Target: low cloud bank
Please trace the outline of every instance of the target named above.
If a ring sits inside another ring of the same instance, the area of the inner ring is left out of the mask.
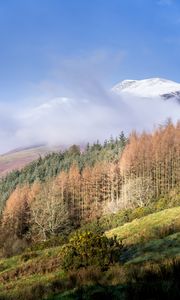
[[[25,91],[28,97],[19,101],[3,102],[0,98],[0,154],[18,147],[28,146],[38,144],[61,145],[67,146],[73,143],[83,144],[89,141],[92,142],[98,139],[102,141],[111,135],[116,136],[123,130],[126,134],[135,129],[139,131],[152,129],[154,125],[162,124],[169,116],[173,121],[177,121],[180,115],[180,105],[176,102],[172,100],[165,101],[160,98],[147,99],[131,97],[126,95],[122,97],[113,93],[104,84],[111,74],[115,74],[125,56],[123,51],[116,53],[109,53],[102,51],[94,52],[92,56],[63,60],[55,60],[55,66],[51,75],[52,80],[45,80],[37,84],[30,84],[30,90]]]
[[[89,141],[93,143],[96,139],[103,140],[111,135],[117,136],[122,130],[127,133],[134,129],[140,131],[145,129],[150,130],[155,125],[163,123],[167,118],[171,117],[173,121],[177,121],[180,115],[180,105],[174,101],[165,101],[160,98],[148,99],[129,97],[123,97],[117,96],[110,92],[103,90],[98,96],[90,95],[84,98],[73,97],[75,98],[57,97],[49,100],[40,104],[22,107],[22,103],[13,107],[1,103],[0,116],[0,140],[1,138],[0,152],[2,153],[17,147],[37,144],[62,145],[69,145],[73,143],[83,144]]]

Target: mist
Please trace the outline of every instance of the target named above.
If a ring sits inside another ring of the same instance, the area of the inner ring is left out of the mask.
[[[37,144],[60,145],[67,146],[74,143],[79,144],[96,141],[98,139],[102,141],[111,135],[116,136],[123,130],[127,134],[132,130],[136,129],[137,131],[146,130],[151,130],[154,125],[162,124],[167,118],[171,117],[173,121],[177,121],[180,114],[180,105],[172,101],[164,101],[160,98],[154,99],[141,99],[129,97],[125,98],[114,95],[110,92],[103,90],[101,94],[94,98],[89,95],[89,98],[71,98],[59,97],[51,99],[37,106],[23,107],[19,105],[12,108],[14,117],[9,117],[10,108],[5,107],[1,109],[0,136],[2,142],[0,147],[1,153],[17,147]]]
[[[45,80],[36,84],[32,84],[30,93],[27,98],[8,104],[0,100],[0,140],[1,138],[0,152],[3,153],[18,147],[23,147],[37,144],[58,145],[68,146],[72,144],[83,144],[98,140],[102,141],[111,135],[116,136],[123,130],[127,134],[132,130],[140,131],[153,129],[153,127],[163,123],[170,117],[175,123],[180,115],[180,105],[176,102],[172,100],[164,101],[159,97],[151,99],[128,96],[120,96],[113,93],[107,84],[107,80],[112,72],[116,71],[114,66],[118,66],[117,62],[121,62],[123,55],[120,53],[110,60],[112,65],[104,67],[104,62],[107,58],[105,53],[99,53],[90,58],[82,60],[70,60],[57,64],[57,68],[53,72],[52,80]]]

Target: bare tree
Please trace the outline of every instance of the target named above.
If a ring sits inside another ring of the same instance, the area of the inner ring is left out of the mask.
[[[55,181],[44,184],[42,187],[42,189],[35,199],[31,203],[31,209],[32,227],[34,231],[35,235],[37,235],[45,241],[50,235],[55,235],[68,225],[68,210],[57,184]]]
[[[122,195],[123,199],[120,200],[123,204],[125,208],[131,207],[129,208],[142,207],[147,206],[151,201],[154,195],[154,192],[152,186],[152,180],[149,178],[138,177],[136,178],[130,178],[122,187]]]

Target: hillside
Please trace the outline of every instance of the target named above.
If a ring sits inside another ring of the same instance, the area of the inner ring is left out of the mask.
[[[84,0],[5,0],[0,2],[0,197],[0,300],[180,300],[180,0],[96,0],[92,1]]]
[[[135,219],[135,220],[129,223],[127,223],[122,226],[113,229],[107,232],[106,234],[108,237],[115,236],[122,241],[123,244],[128,245],[139,244],[137,243],[143,242],[144,237],[144,241],[151,240],[155,239],[159,233],[160,229],[164,230],[166,235],[166,229],[167,227],[175,231],[176,231],[176,228],[180,229],[180,207],[174,207],[176,208],[166,209],[162,211],[154,213],[139,219]]]
[[[68,149],[39,158],[20,170],[13,171],[0,181],[0,205],[1,209],[0,230],[0,299],[9,300],[25,300],[58,299],[116,299],[120,297],[125,300],[154,299],[169,299],[170,294],[176,297],[180,294],[179,285],[180,259],[179,255],[180,231],[180,196],[179,191],[180,187],[179,172],[180,168],[179,123],[175,124],[169,121],[166,125],[158,127],[151,133],[144,132],[139,134],[133,131],[127,139],[123,132],[116,138],[111,137],[102,144],[98,141],[93,144],[88,144],[82,152],[79,146],[73,145]]]
[[[116,235],[125,242],[130,241],[134,242],[132,247],[126,248],[122,255],[122,260],[126,261],[119,271],[117,266],[106,272],[101,274],[96,272],[90,271],[89,275],[85,273],[78,273],[84,276],[80,286],[86,285],[87,287],[84,291],[81,287],[81,295],[84,294],[85,299],[91,299],[91,296],[98,292],[101,297],[105,293],[112,295],[116,294],[124,296],[127,291],[123,287],[131,272],[139,271],[146,266],[147,271],[159,269],[164,266],[171,265],[175,259],[178,260],[180,251],[180,218],[179,220],[180,207],[176,207],[171,209],[161,211],[133,221],[122,226],[114,229],[105,234],[109,236]],[[10,258],[0,260],[0,299],[27,299],[25,300],[47,299],[56,299],[54,294],[62,293],[57,299],[77,299],[78,290],[74,289],[76,285],[68,274],[62,270],[61,263],[61,246],[30,252]],[[179,225],[174,230],[175,234],[171,227],[171,232],[167,230],[176,219]],[[140,244],[137,235],[143,235],[148,239]],[[166,231],[164,230],[162,235],[161,229],[166,227]],[[151,261],[151,266],[145,264]],[[155,235],[148,235],[154,231]],[[101,290],[97,287],[101,284]]]
[[[43,157],[52,152],[56,152],[60,151],[61,147],[59,146],[54,147],[42,146],[37,146],[33,147],[23,148],[13,150],[0,156],[0,177],[4,176],[8,173],[14,170],[19,170],[31,162],[38,159],[40,156]]]
[[[127,254],[124,256],[127,263],[141,263],[151,261],[159,261],[170,258],[175,257],[180,257],[180,207],[174,207],[176,208],[166,209],[132,221],[123,225],[108,231],[105,234],[109,237],[116,236],[118,240],[121,240],[123,244],[128,248]]]

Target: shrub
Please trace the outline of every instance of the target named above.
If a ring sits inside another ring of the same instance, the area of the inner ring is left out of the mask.
[[[103,223],[103,219],[101,218],[96,218],[96,219],[91,221],[91,222],[83,224],[83,223],[82,221],[81,229],[76,230],[80,232],[85,231],[90,231],[96,234],[103,234],[105,232],[106,228],[106,227]],[[108,226],[107,228],[109,229]]]
[[[26,252],[22,254],[20,258],[21,258],[21,261],[25,262],[31,259],[38,257],[38,253],[36,252],[31,252],[33,251],[29,252]]]
[[[118,261],[119,261],[122,245],[117,241],[116,237],[110,239],[103,235],[96,233],[85,231],[87,232],[77,233],[71,237],[68,244],[62,247],[62,257],[63,255],[62,265],[65,270],[72,269],[78,269],[82,267],[87,268],[85,267],[92,266],[98,266],[102,268],[100,269],[105,269],[109,266]]]
[[[168,208],[168,199],[166,197],[163,197],[159,198],[157,202],[155,202],[154,206],[156,211],[158,211]]]
[[[137,207],[139,208],[135,208],[134,211],[133,209],[129,217],[130,219],[131,222],[132,220],[141,218],[152,213],[152,209],[151,209],[148,207]]]

